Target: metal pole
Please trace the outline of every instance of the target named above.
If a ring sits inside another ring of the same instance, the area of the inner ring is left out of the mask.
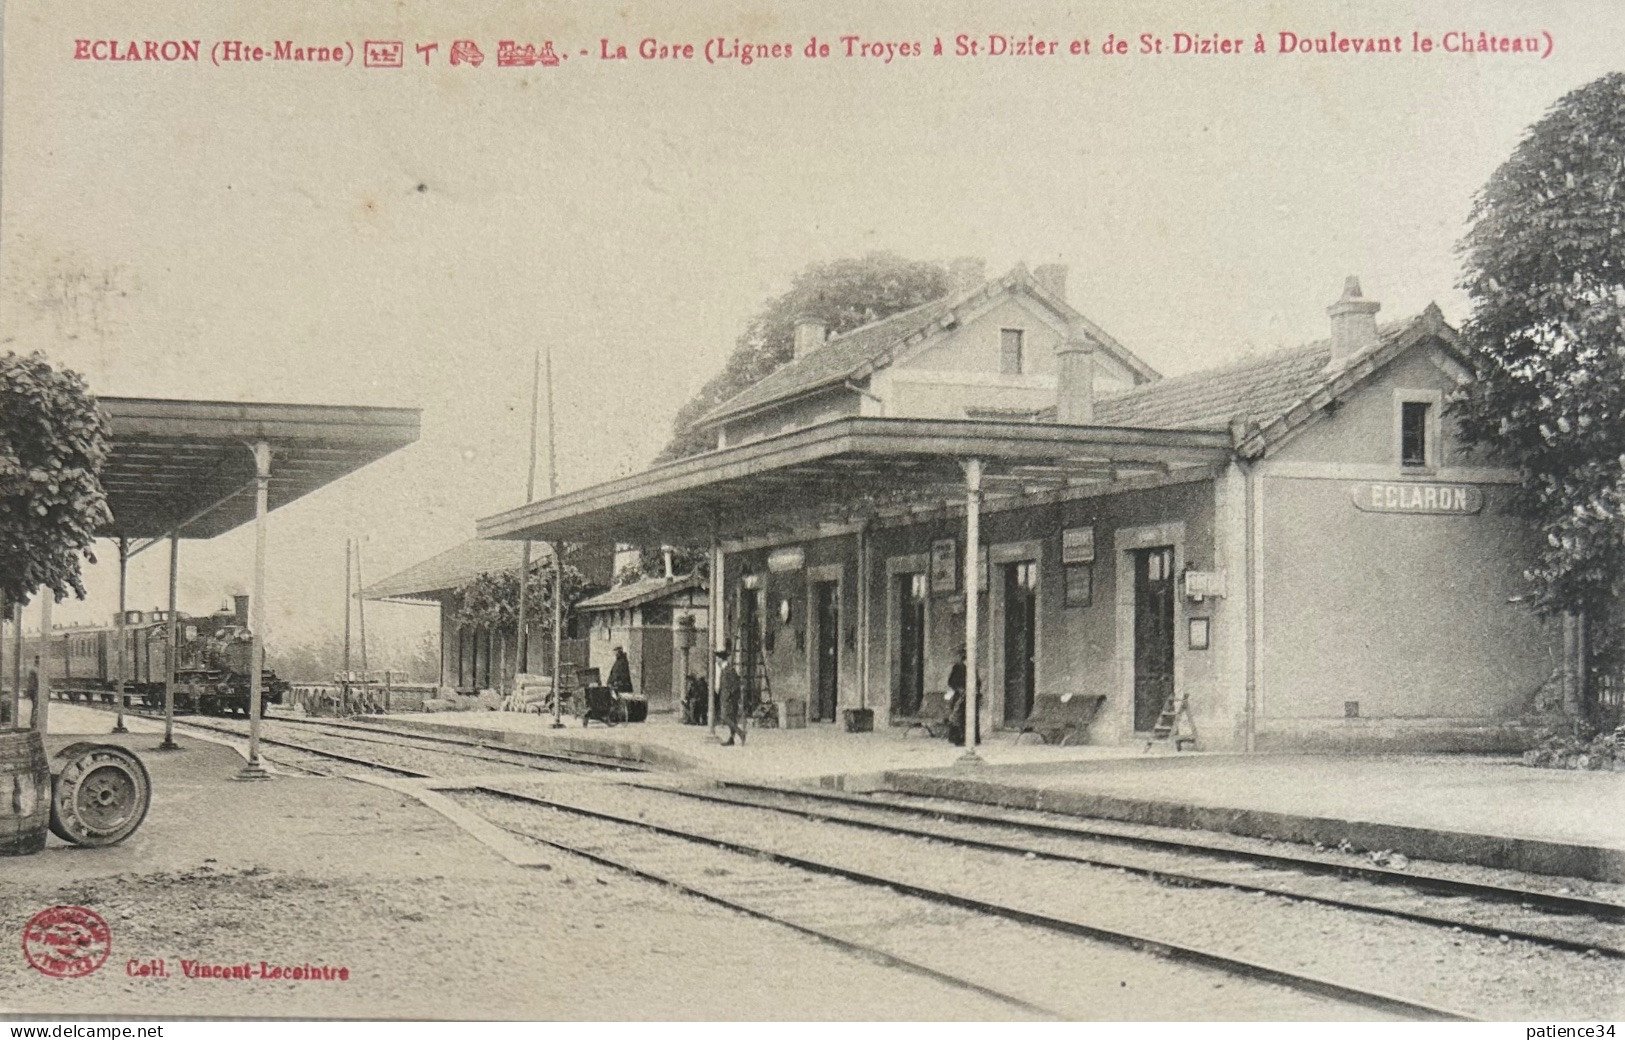
[[[10,605],[13,616],[13,652],[12,717],[12,726],[21,728],[20,712],[21,691],[23,668],[22,660],[23,654],[23,605],[20,601]]]
[[[165,704],[165,732],[158,750],[177,750],[178,746],[173,739],[174,706],[174,692],[178,654],[178,619],[177,602],[179,529],[170,533],[170,553],[167,634],[167,667],[164,700]]]
[[[5,643],[10,616],[10,605],[3,591],[0,591],[0,696],[4,696],[4,663]],[[13,698],[7,700],[5,706],[7,711],[0,713],[9,725],[16,726],[16,705]]]
[[[966,691],[964,711],[965,750],[960,762],[975,763],[983,761],[976,751],[977,735],[976,723],[978,686],[977,671],[979,612],[978,588],[979,584],[980,513],[982,472],[982,460],[972,458],[963,463],[966,481],[966,528],[964,574],[965,601]]]
[[[41,627],[40,660],[37,672],[38,680],[32,719],[33,728],[43,735],[47,732],[48,716],[48,704],[50,697],[50,680],[48,672],[52,626],[52,609],[54,605],[54,594],[50,588],[41,588]]]
[[[711,603],[709,620],[713,653],[707,669],[710,691],[707,703],[707,727],[714,727],[720,712],[720,696],[719,685],[721,669],[716,653],[726,647],[727,636],[726,629],[724,588],[725,580],[725,560],[719,539],[713,539],[711,551],[710,597]]]
[[[369,679],[368,648],[365,621],[365,602],[359,591],[363,584],[361,543],[358,538],[355,542],[355,572],[357,589],[356,602],[359,630],[362,682],[366,683]]]
[[[266,609],[266,524],[271,456],[270,446],[264,441],[257,441],[252,447],[256,470],[255,547],[252,597],[250,607],[250,626],[251,634],[249,719],[250,725],[248,761],[235,777],[240,780],[257,780],[270,779],[259,754]],[[359,582],[359,544],[357,577]],[[363,623],[363,653],[365,644]]]
[[[118,538],[119,562],[118,611],[116,622],[116,636],[118,643],[115,703],[117,712],[113,733],[128,733],[125,723],[125,692],[127,672],[126,659],[126,619],[128,540],[123,535]]]
[[[556,541],[552,543],[554,584],[553,595],[554,619],[552,635],[552,658],[551,665],[554,696],[554,718],[551,728],[561,728],[563,724],[561,719],[562,617],[562,586],[563,578],[562,559],[563,543]],[[549,496],[554,498],[558,494],[555,406],[551,344],[544,348],[545,362],[548,438],[548,476]],[[535,439],[533,434],[532,441],[533,452]]]
[[[517,623],[517,638],[515,658],[515,685],[517,693],[517,674],[528,671],[527,593],[529,587],[532,550],[531,542],[527,539],[523,544],[518,586]],[[536,351],[533,361],[533,383],[530,403],[528,461],[525,501],[528,505],[534,500],[535,480],[537,460],[536,438],[541,372],[541,353]]]
[[[346,538],[345,613],[343,629],[343,656],[342,661],[343,681],[347,683],[351,669],[351,622],[352,604],[355,597],[352,592],[351,580],[352,564],[351,566],[352,539]]]
[[[551,665],[555,694],[555,726],[562,726],[562,721],[558,718],[559,700],[557,694],[562,663],[562,639],[563,583],[564,579],[562,559],[563,543],[555,541],[552,545],[553,564],[552,627],[551,638],[552,660]]]
[[[868,709],[870,630],[870,588],[872,563],[868,521],[864,520],[859,528],[857,536],[858,542],[857,610],[860,639],[858,650],[859,678],[858,685],[860,709]]]

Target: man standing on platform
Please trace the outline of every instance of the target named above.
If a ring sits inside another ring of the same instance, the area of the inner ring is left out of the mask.
[[[622,647],[616,646],[614,650],[614,658],[607,680],[607,684],[614,693],[619,695],[632,693],[634,688],[632,682],[629,658]]]
[[[743,695],[743,685],[740,675],[732,663],[729,649],[725,647],[715,653],[721,664],[718,687],[722,720],[729,728],[728,740],[723,741],[723,746],[733,746],[736,735],[741,746],[745,741],[745,731],[741,719]]]

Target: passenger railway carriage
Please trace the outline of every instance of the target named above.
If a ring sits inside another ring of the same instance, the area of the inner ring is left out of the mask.
[[[175,710],[208,714],[248,713],[252,640],[247,623],[247,596],[238,596],[235,608],[200,617],[177,615]],[[39,661],[55,695],[70,700],[114,702],[117,688],[119,636],[117,613],[110,624],[53,630],[42,648],[39,635],[25,637],[23,659],[30,670]],[[162,708],[169,664],[168,611],[126,611],[123,632],[126,676],[125,703]],[[262,708],[281,702],[290,685],[269,669],[262,671]]]

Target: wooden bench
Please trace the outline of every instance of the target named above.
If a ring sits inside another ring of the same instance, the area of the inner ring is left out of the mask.
[[[906,726],[904,737],[910,736],[917,729],[923,730],[926,736],[937,738],[946,736],[948,730],[950,695],[944,691],[929,691],[923,695],[919,709],[914,715],[896,718],[895,722]]]
[[[1020,743],[1022,736],[1028,733],[1037,734],[1043,743],[1063,745],[1068,743],[1081,744],[1087,742],[1089,727],[1106,700],[1105,695],[1085,695],[1073,694],[1061,696],[1044,695],[1037,698],[1034,708],[1017,733],[1015,742]]]

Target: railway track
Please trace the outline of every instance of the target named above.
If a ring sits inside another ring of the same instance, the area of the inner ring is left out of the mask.
[[[500,746],[482,741],[423,734],[376,725],[344,723],[327,720],[268,717],[262,720],[261,744],[411,778],[427,778],[454,775],[441,772],[426,772],[291,740],[264,731],[279,725],[305,726],[324,739],[363,745],[382,745],[408,749],[430,755],[487,762],[502,766],[545,771],[644,771],[639,766],[614,759],[582,753],[546,752]],[[244,739],[248,738],[248,721],[217,717],[204,721],[192,715],[175,720],[178,726]],[[151,721],[162,721],[163,715],[127,708],[125,714]],[[79,705],[112,714],[115,709],[98,705]]]
[[[1150,983],[1161,993],[1201,994],[1198,1006],[1214,1015],[1270,1019],[1347,1017],[1351,1013],[1404,1020],[1468,1021],[1473,1017],[1463,1012],[1244,957],[1065,916],[1021,901],[989,898],[959,886],[919,882],[901,871],[879,870],[828,852],[800,854],[723,836],[717,829],[695,830],[565,800],[479,784],[473,791],[474,808],[517,835],[853,949],[873,952],[899,966],[1000,996],[1006,1003],[1060,1018],[1182,1017],[1191,1007],[1123,1008],[1122,973]],[[506,819],[479,799],[502,800],[535,812],[528,820]],[[604,785],[650,794],[653,788]],[[1215,989],[1233,987],[1217,999]]]
[[[1153,955],[1160,970],[1205,973],[1244,982],[1255,1001],[1287,1001],[1279,1010],[1260,1012],[1256,1003],[1237,1004],[1236,1017],[1323,1017],[1350,1012],[1406,1019],[1467,1019],[1471,1016],[1428,998],[1403,996],[1260,957],[1144,930],[1049,912],[1052,905],[1075,906],[1076,896],[1058,903],[1004,898],[982,886],[945,885],[889,868],[909,854],[878,862],[850,858],[836,828],[881,835],[916,851],[922,841],[1021,862],[1040,861],[1064,869],[1104,871],[1149,880],[1162,889],[1223,888],[1350,912],[1607,958],[1625,958],[1618,936],[1625,908],[1603,901],[1177,840],[1119,833],[1037,814],[733,782],[702,791],[620,778],[609,784],[572,785],[566,801],[470,778],[464,797],[508,803],[545,815],[539,821],[492,820],[517,835],[788,927],[904,970],[997,998],[1022,1014],[1050,1018],[1107,1017],[1098,1004],[1072,1004],[1077,975],[1104,944],[1125,948],[1130,959]],[[514,783],[533,786],[574,756],[491,748],[482,741],[410,733],[379,725],[298,720],[322,742],[341,742],[337,749],[262,735],[264,743],[313,758],[408,777],[457,779],[458,769],[431,772],[375,758],[380,745],[451,759],[493,761],[515,768]],[[1072,963],[1075,973],[1043,983],[982,970],[987,958],[943,954],[962,935],[982,935],[991,921],[1015,929],[998,940],[1053,957],[1049,964]],[[818,830],[816,840],[799,848],[754,839],[760,826],[749,814],[793,819]],[[672,799],[714,814],[698,828],[675,825]],[[1483,906],[1513,906],[1525,922],[1482,918]],[[181,724],[243,738],[246,722],[218,726],[188,720]],[[932,922],[935,944],[910,939],[916,921]],[[644,799],[629,811],[614,812],[615,799]],[[1565,935],[1553,917],[1579,922]],[[1609,937],[1585,932],[1590,927],[1608,927]],[[1388,892],[1397,884],[1406,886],[1401,899]]]
[[[732,793],[679,788],[649,788],[695,800],[762,809],[845,826],[919,838],[960,847],[1124,871],[1170,885],[1232,888],[1511,940],[1516,939],[1559,950],[1625,960],[1625,906],[1603,900],[1349,864],[1339,864],[1283,853],[1267,853],[1202,843],[1105,831],[1080,822],[1039,820],[951,805],[927,806],[849,795],[725,781],[718,788]],[[1125,844],[1134,847],[1139,855],[1110,854]]]
[[[518,748],[507,745],[474,739],[424,733],[389,726],[379,722],[355,722],[293,717],[272,717],[275,722],[361,733],[387,734],[419,743],[462,747],[510,756],[517,760],[557,763],[569,766],[628,773],[646,773],[652,771],[651,767],[612,756],[602,756],[582,751],[544,751],[528,748]]]

